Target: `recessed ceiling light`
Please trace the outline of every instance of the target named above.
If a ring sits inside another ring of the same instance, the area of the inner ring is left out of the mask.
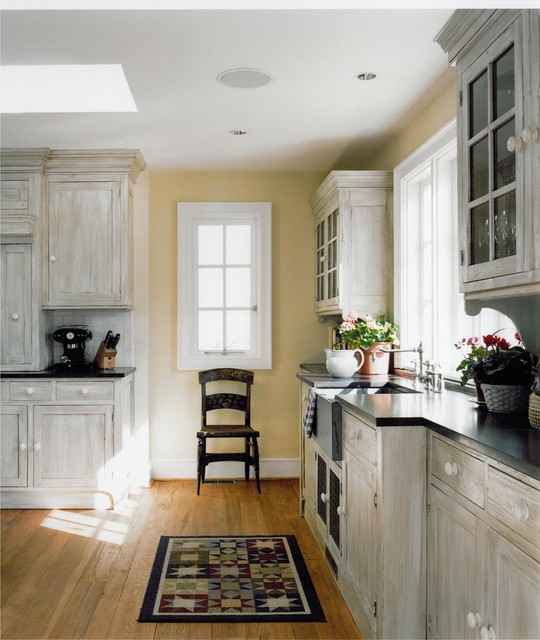
[[[242,68],[240,69],[232,69],[224,71],[217,76],[217,81],[224,85],[236,88],[255,88],[263,86],[271,82],[272,78],[269,74],[261,70],[257,69]]]
[[[122,64],[104,64],[102,65],[28,65],[4,66],[0,68],[2,97],[1,112],[6,113],[47,113],[90,112],[136,112],[137,108],[123,71]]]
[[[247,131],[241,130],[231,130],[230,129],[229,134],[236,136],[242,136],[247,134]]]
[[[371,72],[362,72],[358,74],[357,73],[356,78],[359,80],[363,81],[367,81],[372,80],[376,78],[376,74]]]

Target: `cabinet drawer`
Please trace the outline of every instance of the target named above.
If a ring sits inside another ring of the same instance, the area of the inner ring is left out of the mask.
[[[539,540],[540,520],[540,491],[496,469],[489,467],[488,476],[488,487],[487,510],[490,514],[525,538],[536,544]]]
[[[350,414],[344,410],[343,415],[343,438],[345,443],[351,449],[359,454],[372,464],[376,466],[376,456],[377,434],[376,430]]]
[[[473,502],[483,508],[485,503],[484,463],[476,458],[434,437],[432,437],[432,474]]]
[[[36,400],[45,401],[52,399],[52,391],[53,387],[52,382],[49,382],[28,380],[23,382],[10,382],[9,393],[9,399],[19,401],[21,400],[32,401]]]
[[[57,382],[56,393],[56,399],[59,401],[112,401],[114,398],[114,382],[110,381],[96,382],[79,381],[75,382]]]

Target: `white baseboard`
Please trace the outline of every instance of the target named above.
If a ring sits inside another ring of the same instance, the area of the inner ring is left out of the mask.
[[[197,476],[196,459],[151,459],[151,474],[153,479],[195,479]],[[266,459],[260,461],[260,478],[297,478],[300,474],[300,459],[294,459]],[[206,467],[206,478],[210,479],[223,478],[244,478],[244,467],[242,462],[214,462]],[[249,477],[254,477],[252,468]]]

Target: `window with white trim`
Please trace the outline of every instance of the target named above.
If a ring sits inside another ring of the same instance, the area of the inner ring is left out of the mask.
[[[496,332],[514,345],[516,328],[508,317],[494,310],[485,308],[476,317],[465,314],[464,296],[459,291],[459,232],[458,227],[456,122],[447,125],[394,169],[395,207],[395,319],[400,327],[401,348],[415,347],[422,341],[426,359],[441,365],[445,378],[460,379],[456,367],[463,357],[454,345],[463,338],[477,337]],[[416,354],[402,354],[398,365],[408,369]]]
[[[270,369],[272,365],[271,345],[271,202],[222,203],[216,202],[178,203],[178,224],[179,340],[178,369],[197,370],[218,367],[233,367],[253,369]]]

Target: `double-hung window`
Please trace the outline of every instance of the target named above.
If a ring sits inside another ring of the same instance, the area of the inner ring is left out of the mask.
[[[265,202],[221,203],[187,202],[178,204],[179,262],[179,343],[178,363],[179,369],[200,369],[218,367],[233,367],[257,369],[271,369],[271,203]]]

